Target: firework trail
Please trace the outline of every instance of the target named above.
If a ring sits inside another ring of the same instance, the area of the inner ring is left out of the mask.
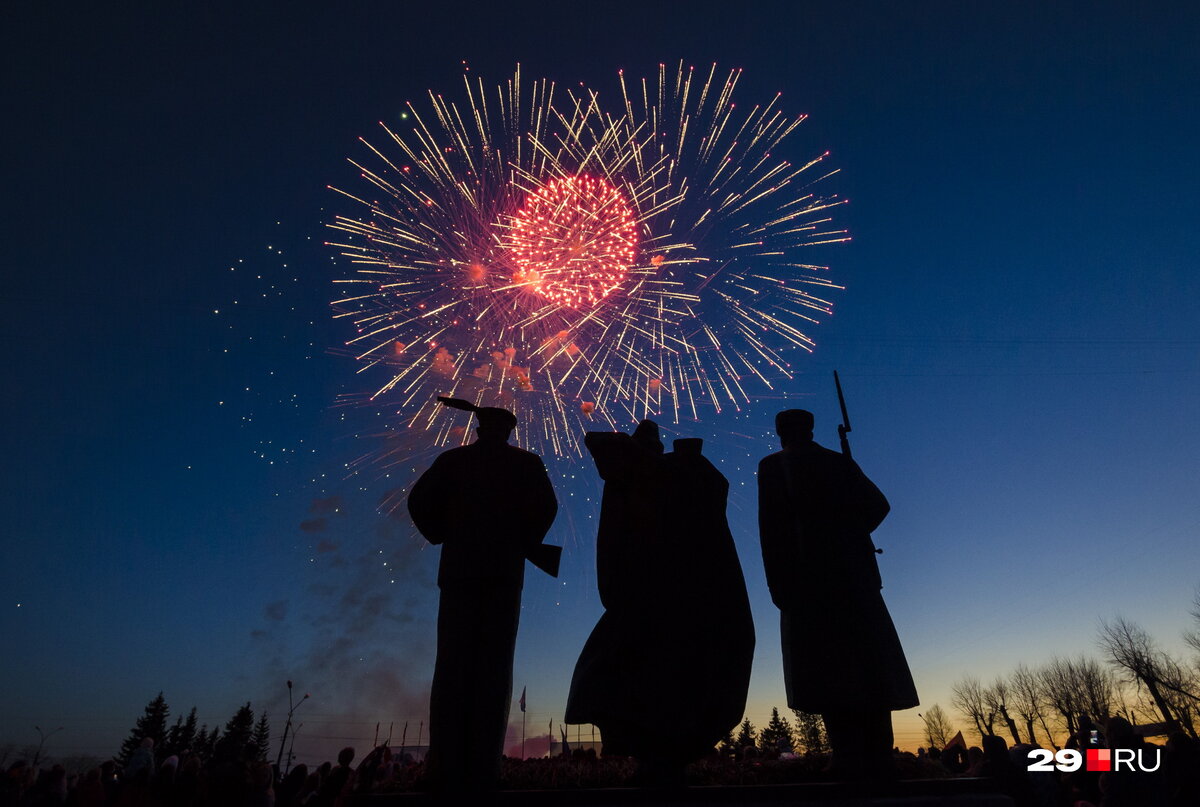
[[[356,266],[355,275],[339,279],[343,294],[333,302],[336,317],[351,320],[356,330],[346,347],[379,380],[368,399],[396,411],[401,426],[430,433],[436,445],[466,441],[460,422],[434,404],[439,393],[513,410],[518,416],[517,442],[556,455],[578,455],[584,429],[619,428],[651,414],[679,421],[743,406],[791,374],[787,353],[814,347],[805,328],[831,311],[825,267],[802,261],[802,247],[848,240],[831,222],[830,211],[845,200],[818,190],[834,171],[823,168],[827,152],[799,165],[772,155],[805,119],[781,112],[777,98],[744,111],[732,102],[740,71],[698,73],[681,65],[673,72],[661,66],[656,81],[620,82],[610,109],[587,87],[561,91],[545,78],[524,84],[520,72],[499,88],[464,76],[465,94],[455,101],[430,92],[428,106],[407,105],[411,131],[401,133],[383,124],[386,141],[355,164],[367,186],[358,192],[337,191],[358,205],[356,215],[340,215],[329,225],[340,233],[333,245]]]

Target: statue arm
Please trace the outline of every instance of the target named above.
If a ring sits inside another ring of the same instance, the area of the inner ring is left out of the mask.
[[[890,504],[884,495],[872,481],[854,463],[854,471],[857,477],[856,490],[858,503],[857,509],[863,520],[862,527],[869,533],[878,528],[890,511]]]
[[[538,457],[531,464],[531,498],[530,527],[528,545],[535,546],[541,543],[555,520],[558,508],[556,496],[544,464]]]
[[[419,477],[409,494],[407,504],[409,513],[419,532],[432,544],[441,544],[445,538],[445,526],[444,519],[446,510],[444,473],[437,460]]]

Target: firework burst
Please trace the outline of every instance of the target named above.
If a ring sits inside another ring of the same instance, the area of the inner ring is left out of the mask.
[[[741,72],[698,74],[682,65],[673,72],[660,67],[657,80],[628,84],[622,74],[612,109],[588,88],[560,92],[546,79],[524,85],[520,74],[496,89],[466,78],[464,97],[456,102],[430,92],[428,107],[407,106],[411,130],[402,134],[385,125],[386,146],[366,145],[370,161],[352,161],[367,184],[363,191],[338,191],[360,206],[356,215],[337,216],[330,226],[342,234],[334,245],[357,269],[334,304],[335,316],[353,321],[356,332],[346,345],[380,380],[368,397],[395,410],[403,426],[429,431],[438,445],[467,439],[458,424],[433,404],[437,393],[510,408],[518,415],[518,442],[560,455],[578,455],[583,428],[619,428],[648,415],[681,420],[744,405],[792,374],[787,353],[814,347],[805,329],[831,310],[825,267],[801,260],[802,248],[848,240],[831,222],[830,210],[845,200],[821,191],[826,153],[798,165],[773,155],[803,120],[780,111],[777,98],[743,112],[731,100]]]
[[[509,239],[509,255],[518,269],[516,280],[529,280],[536,292],[551,300],[573,309],[593,306],[620,288],[635,260],[638,232],[632,208],[619,190],[605,180],[586,176],[570,176],[552,180],[528,195],[525,206],[514,216]]]

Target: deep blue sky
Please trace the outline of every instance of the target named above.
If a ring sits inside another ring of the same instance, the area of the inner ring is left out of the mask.
[[[338,199],[324,188],[354,176],[343,158],[429,88],[456,93],[463,60],[490,81],[504,81],[519,60],[525,73],[612,92],[616,69],[649,76],[659,61],[745,68],[738,96],[748,102],[782,91],[785,110],[812,115],[794,139],[803,152],[831,149],[853,241],[822,256],[846,290],[789,392],[818,412],[818,440],[836,442],[830,369],[840,369],[853,410],[856,458],[892,500],[893,514],[878,533],[887,595],[925,704],[948,703],[948,683],[966,671],[986,678],[1061,653],[1092,652],[1097,619],[1122,612],[1176,649],[1196,583],[1200,464],[1200,282],[1197,271],[1200,16],[1180,3],[797,3],[503,6],[449,10],[372,2],[349,10],[148,4],[140,9],[30,4],[10,14],[4,36],[3,350],[4,538],[0,742],[36,742],[33,726],[63,727],[54,751],[111,753],[145,703],[161,689],[177,713],[195,704],[208,724],[223,723],[243,700],[278,712],[284,677],[315,694],[303,713],[308,754],[372,732],[375,720],[420,721],[429,676],[434,554],[373,505],[403,479],[348,474],[344,464],[371,450],[371,413],[335,408],[337,395],[364,389],[350,362],[327,353],[347,336],[326,309],[337,268],[319,242]],[[599,612],[592,575],[591,469],[582,464],[555,478],[566,505],[551,537],[569,548],[561,580],[529,578],[515,680],[530,687],[530,726],[560,718],[573,661]],[[757,724],[783,699],[775,624],[757,552],[752,474],[777,403],[769,400],[743,417],[691,428],[724,436],[707,445],[735,486],[730,515],[754,602],[759,644],[748,712]],[[898,741],[915,746],[914,717],[897,717]]]

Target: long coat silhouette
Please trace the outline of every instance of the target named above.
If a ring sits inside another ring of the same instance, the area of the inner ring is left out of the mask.
[[[885,497],[851,459],[807,439],[764,458],[758,468],[760,538],[767,581],[773,601],[781,609],[781,636],[788,707],[814,714],[869,708],[900,711],[919,704],[904,652],[880,591],[881,582],[871,534],[891,509]]]
[[[512,668],[526,557],[540,544],[556,516],[557,503],[543,463],[537,455],[506,444],[508,428],[488,429],[490,410],[480,411],[480,439],[473,444],[443,452],[419,479],[408,496],[408,509],[417,527],[429,542],[443,545],[437,582],[440,588],[437,651],[430,706],[430,775],[443,787],[488,788],[497,782],[512,695]]]
[[[630,755],[671,766],[702,757],[743,717],[754,644],[753,625],[742,572],[725,514],[728,481],[699,452],[699,443],[663,457],[656,433],[647,440],[645,423],[634,437],[616,433],[589,433],[584,441],[605,483],[597,545],[597,579],[604,612],[581,653],[572,680],[565,718],[568,723],[595,723],[602,731],[605,754]]]

